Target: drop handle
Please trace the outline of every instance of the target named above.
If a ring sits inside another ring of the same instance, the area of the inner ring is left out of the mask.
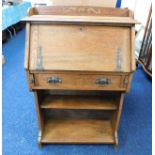
[[[98,85],[104,86],[108,85],[112,83],[111,80],[112,79],[106,78],[100,78],[96,79],[96,82],[94,82]]]
[[[55,76],[51,77],[48,77],[47,79],[47,83],[52,84],[62,83],[62,79],[58,77],[53,77]]]

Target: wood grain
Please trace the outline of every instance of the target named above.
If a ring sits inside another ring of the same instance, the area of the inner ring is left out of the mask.
[[[34,87],[34,78],[33,74],[30,73],[29,70],[26,70],[26,74],[29,88],[29,89],[31,92]]]
[[[126,8],[121,9],[119,8],[112,8],[104,7],[84,6],[48,6],[46,7],[41,7],[31,8],[29,11],[29,15],[62,15],[79,16],[105,16],[122,17],[129,17],[129,10]]]
[[[35,8],[33,7],[29,8],[28,7],[27,13],[30,17],[31,16],[35,14]]]
[[[112,97],[93,96],[80,96],[66,95],[62,96],[62,95],[57,96],[47,95],[43,100],[41,104],[41,108],[49,109],[47,108],[54,109],[81,109],[104,110],[116,110],[117,106],[118,98]]]
[[[130,72],[130,59],[128,59],[130,56],[130,28],[115,27],[105,26],[78,26],[50,25],[32,25],[31,32],[32,36],[31,37],[31,48],[30,69],[31,71],[36,70],[37,66],[37,47],[42,47],[42,63],[44,70],[55,70],[68,71],[66,70],[75,71],[97,71],[112,72],[116,72],[117,60],[117,50],[121,48],[121,65],[122,67],[120,72]]]
[[[26,38],[25,51],[25,56],[24,67],[27,71],[29,67],[29,58],[30,60],[29,55],[30,48],[29,50],[30,46],[30,24],[28,23],[26,23]]]
[[[111,123],[112,122],[103,120],[83,119],[70,119],[64,120],[62,119],[58,120],[48,119],[45,125],[44,132],[43,136],[41,140],[42,143],[86,143],[114,143],[113,131],[112,128]]]
[[[131,30],[131,71],[135,71],[136,67],[135,58],[135,27],[132,27]]]
[[[43,89],[53,89],[73,90],[111,90],[118,89],[116,90],[122,89],[120,86],[121,80],[121,76],[117,76],[100,74],[81,74],[73,73],[69,74],[65,73],[61,74],[57,73],[46,74],[44,73],[40,74],[42,73],[38,74],[34,74],[35,82],[35,87],[40,87]],[[104,78],[109,79],[111,80],[111,84],[103,85],[105,86],[96,84],[96,80],[100,78]],[[53,83],[48,83],[47,80],[50,77],[57,77],[61,79],[62,79],[62,83],[52,84]]]
[[[115,138],[115,145],[118,146],[118,129],[121,115],[122,111],[123,104],[124,94],[122,93],[119,99],[118,104],[118,110],[114,112],[112,120],[112,126]]]
[[[35,105],[37,113],[38,122],[39,126],[39,131],[41,135],[39,136],[42,136],[44,125],[44,120],[43,115],[40,109],[39,98],[40,96],[37,95],[39,94],[35,91],[34,93]]]
[[[64,23],[79,24],[83,23],[92,24],[98,24],[102,25],[107,24],[120,24],[128,26],[138,24],[139,22],[130,17],[114,17],[108,16],[110,17],[94,16],[73,16],[57,15],[33,15],[29,17],[24,17],[26,18],[22,19],[23,21],[32,22],[46,22],[55,23],[53,24],[59,23],[63,24]]]
[[[134,33],[134,27],[137,22],[133,18],[133,13],[127,9],[120,9],[85,6],[52,6],[48,7],[31,8],[29,11],[29,17],[24,19],[27,23],[26,42],[25,67],[28,79],[30,90],[34,91],[35,102],[38,119],[39,129],[39,135],[38,140],[40,145],[44,143],[105,143],[118,145],[118,129],[122,110],[124,93],[129,90],[134,69],[134,42],[135,38]],[[103,78],[107,83],[103,85],[99,85],[95,80]],[[52,77],[60,78],[59,83],[51,82],[48,79]]]

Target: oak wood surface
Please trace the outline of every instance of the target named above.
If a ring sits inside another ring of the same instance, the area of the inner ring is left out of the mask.
[[[117,132],[118,130],[118,128],[119,124],[122,111],[123,106],[124,94],[122,93],[119,99],[118,104],[118,110],[115,118],[116,120],[115,119],[114,131]]]
[[[31,92],[34,86],[34,82],[32,81],[34,81],[33,74],[30,73],[29,70],[26,69],[27,82],[28,82],[29,89]]]
[[[41,140],[42,143],[114,143],[113,131],[112,129],[111,122],[109,121],[104,120],[82,119],[64,119],[66,120],[61,119],[57,120],[58,119],[48,119],[45,125],[43,136]]]
[[[56,95],[58,96],[52,95],[47,95],[43,100],[41,104],[41,108],[45,108],[58,109],[89,109],[96,110],[94,109],[103,110],[116,110],[117,106],[118,98],[112,97],[94,96],[83,96],[67,95],[61,96]]]
[[[43,70],[61,70],[68,71],[66,70],[75,71],[86,71],[123,72],[130,72],[130,61],[133,61],[129,59],[130,55],[130,29],[128,28],[117,27],[103,26],[72,26],[66,25],[68,26],[60,25],[31,25],[31,38],[30,43],[31,41],[30,52],[30,60],[29,64],[30,66],[30,70],[37,70],[38,48],[41,47],[42,51],[42,55],[41,55]],[[117,69],[118,61],[120,61],[120,69]],[[119,55],[117,54],[119,49],[120,49]]]
[[[125,8],[122,9],[118,8],[112,8],[104,7],[84,6],[45,6],[47,7],[42,7],[30,8],[29,11],[29,16],[36,15],[62,15],[79,16],[91,16],[89,15],[96,16],[105,16],[122,17],[129,17],[130,15],[130,13],[129,9]]]
[[[28,23],[26,23],[26,37],[25,50],[25,57],[24,61],[25,59],[24,63],[24,67],[27,71],[29,68],[29,58],[30,60],[29,55],[30,41],[30,24]]]
[[[111,17],[93,16],[75,16],[53,15],[33,15],[29,17],[25,17],[25,18],[21,20],[28,22],[48,22],[56,24],[57,23],[61,23],[61,24],[65,23],[78,24],[76,23],[82,24],[80,23],[95,24],[93,25],[98,24],[102,25],[107,24],[120,24],[128,26],[138,24],[139,22],[130,17]]]
[[[123,106],[124,94],[122,93],[119,99],[118,103],[117,107],[118,106],[117,108],[119,109],[113,113],[112,118],[112,126],[114,134],[115,140],[115,145],[118,146],[118,129],[120,121],[120,119],[122,111]]]
[[[42,136],[44,125],[44,119],[42,111],[40,109],[39,99],[40,97],[37,92],[34,92],[35,105],[37,113],[38,122],[39,126],[39,131],[40,135],[38,136]]]
[[[133,61],[130,62],[131,66],[131,71],[135,71],[136,67],[135,58],[135,27],[132,27],[131,30],[131,58],[129,58]]]
[[[78,74],[74,73],[70,74],[65,73],[61,74],[57,73],[46,74],[42,73],[43,74],[34,74],[35,82],[35,86],[41,87],[44,89],[50,88],[51,89],[58,89],[75,90],[105,90],[105,89],[109,90],[118,89],[118,90],[123,88],[125,87],[120,87],[121,81],[121,76],[117,76],[100,74],[95,75],[93,74],[89,75],[85,74]],[[102,85],[96,84],[96,80],[101,78],[105,78],[111,80],[111,83],[104,85]],[[54,84],[52,83],[48,83],[47,80],[51,77],[56,77],[62,80],[62,81],[63,82]]]
[[[112,143],[118,146],[118,130],[123,103],[123,93],[129,91],[133,72],[135,70],[134,53],[134,48],[135,32],[134,25],[138,22],[133,19],[133,13],[127,9],[117,9],[97,7],[75,6],[56,6],[52,7],[43,7],[29,9],[29,13],[30,17],[24,19],[27,23],[25,65],[30,90],[34,91],[35,97],[36,109],[38,118],[39,130],[39,136],[38,138],[39,144],[46,143]],[[96,80],[101,78],[110,80],[110,82],[103,85],[96,84]],[[50,83],[48,79],[52,77],[62,79],[57,83]],[[65,92],[64,95],[60,93],[56,94],[59,90]],[[92,95],[91,93],[97,93],[97,95]],[[101,96],[98,94],[103,93]],[[83,95],[77,93],[79,92]]]

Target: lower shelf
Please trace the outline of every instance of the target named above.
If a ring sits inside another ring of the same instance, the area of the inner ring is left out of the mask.
[[[42,143],[105,143],[109,144],[110,143],[114,143],[114,136],[113,131],[110,120],[106,120],[88,119],[48,119],[45,124],[44,129],[44,131],[41,140]]]

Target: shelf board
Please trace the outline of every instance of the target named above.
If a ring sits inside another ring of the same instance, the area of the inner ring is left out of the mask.
[[[41,108],[61,109],[85,109],[102,110],[116,110],[117,108],[117,99],[115,98],[110,97],[96,96],[78,96],[71,95],[57,96],[47,95],[43,100],[41,104]]]
[[[42,143],[106,143],[106,144],[110,143],[114,143],[114,136],[113,131],[110,120],[106,120],[88,119],[48,119],[45,124],[44,130],[43,133],[41,140]]]

